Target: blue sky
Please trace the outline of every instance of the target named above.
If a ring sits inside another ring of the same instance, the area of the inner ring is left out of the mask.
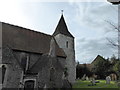
[[[52,0],[52,2],[45,0],[44,2],[40,0],[13,0],[9,1],[5,0],[1,0],[0,3],[0,12],[1,10],[0,17],[0,21],[20,26],[38,31],[48,34],[52,34],[53,33],[60,18],[61,14],[61,10],[64,10],[64,15],[69,31],[74,35],[75,39],[75,47],[76,57],[76,61],[78,61],[81,63],[90,63],[98,54],[104,56],[105,58],[110,57],[114,54],[117,56],[117,48],[115,48],[109,45],[109,43],[106,38],[109,38],[113,40],[117,43],[117,32],[115,32],[113,27],[109,25],[106,21],[109,21],[115,25],[119,24],[118,23],[118,6],[109,4],[106,0],[83,0],[75,0],[77,1],[71,0],[66,0],[58,1]]]

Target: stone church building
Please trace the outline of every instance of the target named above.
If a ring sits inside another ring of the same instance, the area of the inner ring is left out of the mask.
[[[24,90],[27,88],[59,88],[66,87],[69,83],[73,84],[75,82],[76,76],[75,56],[74,41],[74,36],[69,32],[63,16],[62,14],[61,17],[55,30],[53,34],[54,35],[50,35],[39,32],[21,27],[2,22],[0,22],[0,67],[0,71],[2,71],[2,75],[0,75],[2,78],[1,82],[2,88],[24,88]]]

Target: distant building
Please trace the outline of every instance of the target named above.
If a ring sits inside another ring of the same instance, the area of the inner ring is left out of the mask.
[[[106,61],[102,56],[98,55],[92,62],[91,64],[94,65],[98,62],[102,60],[102,61]]]
[[[76,77],[80,77],[80,78],[84,75],[89,76],[90,77],[94,75],[96,73],[91,72],[95,69],[95,64],[101,61],[106,61],[102,56],[98,55],[97,56],[91,63],[87,64],[79,64],[79,66],[77,66],[81,69],[79,69],[81,73],[82,74]]]
[[[0,53],[2,52],[1,56],[2,58],[0,59],[2,70],[2,87],[5,88],[62,88],[64,81],[65,78],[68,78],[69,83],[74,83],[76,78],[75,57],[74,43],[74,39],[73,35],[69,32],[63,16],[64,15],[62,15],[53,35],[49,35],[39,32],[21,27],[1,22],[0,23],[0,35],[1,39],[0,46]],[[67,69],[68,76],[66,77],[65,76],[64,74],[66,67]]]

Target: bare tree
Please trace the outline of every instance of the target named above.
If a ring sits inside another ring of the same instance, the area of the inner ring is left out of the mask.
[[[113,31],[116,31],[118,35],[117,38],[118,36],[117,41],[117,43],[113,40],[109,38],[107,38],[107,39],[111,46],[112,44],[113,47],[117,47],[118,51],[118,57],[120,60],[120,25],[118,24],[117,26],[109,21],[105,21],[108,23],[112,26]]]
[[[107,38],[108,41],[113,47],[117,47],[118,50],[118,58],[120,60],[120,25],[118,21],[118,25],[117,26],[114,24],[108,21],[105,22],[109,23],[113,28],[111,29],[117,32],[118,35],[117,43],[116,42],[114,42],[114,40],[112,40],[113,39]],[[118,73],[119,76],[119,81],[120,81],[120,70],[119,69],[117,73]],[[120,82],[119,83],[120,83]]]
[[[115,43],[109,39],[106,39],[112,44],[110,45],[114,45],[113,46],[118,48],[118,58],[120,61],[120,19],[119,21],[120,17],[120,0],[106,0],[109,2],[113,4],[119,5],[118,6],[118,25],[116,26],[113,24],[107,21],[112,27],[113,25],[113,29],[116,30],[117,30],[118,34],[118,44]],[[118,86],[120,89],[120,69],[118,72],[119,78]],[[113,3],[113,1],[114,1],[114,2]],[[116,3],[116,1],[117,1],[117,2]]]

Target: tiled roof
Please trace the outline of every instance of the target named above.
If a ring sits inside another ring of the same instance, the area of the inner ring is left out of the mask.
[[[3,46],[7,45],[13,49],[16,50],[18,50],[30,52],[39,53],[43,54],[44,53],[48,53],[50,48],[50,42],[52,37],[53,36],[49,35],[39,32],[32,30],[17,26],[13,25],[12,25],[5,23],[2,22],[2,40]],[[63,57],[67,57],[66,56],[63,50],[56,44],[57,50],[57,56]]]

